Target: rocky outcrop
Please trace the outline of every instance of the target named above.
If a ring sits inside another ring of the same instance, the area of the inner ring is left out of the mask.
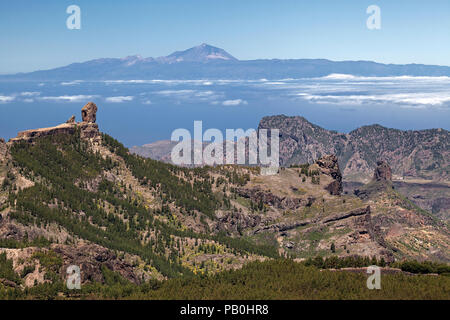
[[[352,217],[366,215],[370,215],[371,209],[370,211],[370,206],[367,206],[367,207],[355,209],[345,213],[339,213],[326,218],[321,222],[324,223],[324,224],[341,220],[346,219]]]
[[[373,180],[378,181],[392,181],[392,172],[390,166],[384,161],[378,161],[377,164],[377,166],[374,173]]]
[[[319,167],[322,174],[328,175],[335,180],[325,187],[326,190],[330,192],[331,195],[339,195],[343,192],[342,179],[342,175],[339,168],[338,159],[335,155],[327,155],[315,161]]]
[[[289,223],[279,223],[266,226],[259,228],[254,231],[254,234],[257,234],[261,232],[272,232],[276,233],[279,232],[283,232],[298,228],[298,227],[307,226],[317,221],[310,220],[306,220],[304,221]]]
[[[98,125],[94,123],[65,123],[54,127],[35,129],[19,132],[17,137],[10,140],[10,142],[19,142],[21,141],[32,142],[39,138],[63,134],[66,135],[72,135],[76,133],[77,127],[80,131],[81,138],[95,138],[100,135]]]
[[[338,181],[333,181],[324,188],[332,195],[340,195],[342,192],[342,183]]]
[[[261,215],[251,215],[238,212],[230,212],[232,213],[227,213],[223,215],[218,215],[218,222],[216,228],[219,231],[226,231],[230,233],[239,232],[245,229],[249,228],[253,228],[257,226],[261,223]]]
[[[27,287],[31,287],[41,283],[50,282],[46,279],[46,275],[49,271],[56,272],[63,279],[67,279],[67,268],[72,265],[80,267],[81,285],[91,282],[105,283],[102,266],[118,273],[123,277],[133,283],[140,284],[146,278],[146,274],[138,268],[133,267],[131,261],[136,258],[135,256],[127,255],[120,259],[113,251],[99,245],[85,242],[71,245],[53,244],[46,248],[31,247],[14,249],[8,249],[0,248],[0,253],[6,253],[7,259],[12,260],[14,270],[18,275],[22,274],[25,267],[34,267],[34,271],[26,275],[23,279],[23,284]],[[51,253],[60,258],[62,263],[55,266],[43,266],[41,260],[34,255],[39,252],[45,254]],[[3,281],[0,277],[0,283]]]
[[[261,202],[267,205],[280,209],[287,209],[294,210],[300,208],[300,207],[311,206],[316,199],[312,197],[304,198],[300,198],[280,197],[268,191],[263,190],[259,187],[249,189],[247,188],[238,188],[237,193],[241,196],[245,198],[249,198],[252,202],[257,203]]]
[[[361,199],[366,200],[373,197],[389,188],[394,188],[392,182],[392,176],[391,169],[387,163],[383,161],[377,161],[378,166],[374,171],[373,180],[359,189],[354,189],[354,194]]]
[[[65,122],[69,124],[74,124],[75,122],[75,115],[73,115]]]
[[[82,120],[83,122],[94,123],[96,122],[96,114],[98,109],[94,102],[88,102],[82,109],[81,111],[82,115]]]
[[[17,224],[9,222],[7,219],[3,219],[1,214],[0,217],[0,239],[21,240],[25,238],[25,232],[23,227]]]
[[[77,126],[80,130],[80,135],[82,139],[90,139],[99,140],[101,139],[99,129],[97,124],[95,123],[78,123]]]
[[[71,265],[75,265],[80,267],[82,284],[88,282],[104,282],[104,280],[101,268],[105,266],[111,270],[117,272],[130,281],[138,285],[142,281],[136,274],[132,265],[118,258],[114,252],[98,245],[94,244],[82,244],[77,246],[61,245],[56,245],[52,246],[52,250],[61,256],[64,262],[62,268],[61,266],[60,274],[65,275],[67,268]]]
[[[348,212],[334,214],[334,215],[323,218],[318,217],[318,218],[299,221],[288,223],[280,223],[269,225],[256,229],[253,234],[256,234],[262,232],[282,232],[287,231],[301,227],[305,226],[312,225],[326,224],[354,217],[369,215],[370,218],[370,206],[366,206],[368,207],[359,208],[352,210]]]
[[[0,161],[4,161],[3,160],[6,155],[7,151],[7,146],[4,139],[0,138]]]
[[[62,124],[54,127],[34,129],[19,132],[16,138],[11,139],[10,142],[15,142],[22,141],[31,142],[36,139],[42,137],[55,135],[62,134],[69,134],[71,135],[75,133],[75,125],[69,124]]]
[[[96,120],[96,116],[97,106],[91,102],[82,108],[83,122],[77,123],[75,121],[75,116],[72,116],[67,122],[54,127],[34,129],[19,132],[16,138],[10,139],[11,143],[23,141],[31,143],[38,138],[63,134],[68,135],[73,135],[79,130],[81,138],[86,139],[91,139],[100,140],[100,134],[98,126],[95,122]]]

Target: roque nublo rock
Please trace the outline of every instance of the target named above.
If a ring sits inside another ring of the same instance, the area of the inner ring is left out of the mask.
[[[96,121],[96,114],[98,109],[95,103],[91,102],[88,102],[82,109],[81,111],[82,115],[82,121],[84,122],[95,123]]]

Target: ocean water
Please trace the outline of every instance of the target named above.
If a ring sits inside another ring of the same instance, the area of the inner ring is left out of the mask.
[[[450,77],[398,77],[368,78],[343,75],[331,75],[323,78],[240,81],[236,80],[144,80],[88,81],[0,82],[0,137],[8,139],[16,136],[18,131],[34,128],[53,126],[66,121],[73,114],[81,121],[80,109],[89,101],[94,101],[99,108],[97,118],[101,131],[111,134],[129,147],[170,138],[172,131],[178,128],[185,128],[192,131],[194,120],[203,120],[203,128],[234,129],[256,128],[262,116],[282,114],[304,116],[308,120],[325,128],[342,132],[348,132],[358,127],[376,123],[389,127],[408,130],[434,128],[450,129]]]

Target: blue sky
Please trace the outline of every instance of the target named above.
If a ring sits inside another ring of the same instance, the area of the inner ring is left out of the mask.
[[[33,1],[15,0],[0,2],[0,73],[24,72],[51,68],[102,57],[121,57],[137,54],[144,56],[162,56],[206,42],[224,49],[239,59],[276,58],[325,58],[335,60],[371,60],[388,63],[417,63],[450,65],[450,0],[421,1],[415,0],[316,0],[284,0],[280,1],[258,0],[169,0],[153,1],[135,0],[121,1],[47,0]],[[67,30],[66,25],[66,8],[73,3],[81,7],[82,30]],[[366,8],[373,3],[381,8],[382,30],[368,30],[366,26]]]

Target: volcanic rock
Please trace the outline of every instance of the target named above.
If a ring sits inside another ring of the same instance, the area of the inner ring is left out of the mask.
[[[69,124],[74,124],[75,122],[75,116],[73,115],[65,122]]]
[[[374,171],[373,179],[370,182],[359,189],[355,189],[354,192],[355,195],[362,199],[368,199],[379,193],[384,191],[388,189],[394,188],[392,181],[392,174],[390,166],[384,161],[377,161],[377,167]]]
[[[94,123],[96,122],[96,113],[98,109],[94,102],[88,102],[82,109],[81,114],[82,112],[82,120],[83,122]]]
[[[6,155],[7,147],[4,139],[0,138],[0,160],[2,160],[5,155]]]
[[[54,127],[34,129],[19,132],[16,138],[11,139],[10,142],[16,142],[25,141],[31,143],[36,139],[41,137],[58,135],[61,134],[72,135],[76,133],[78,128],[82,139],[88,139],[101,140],[98,125],[95,123],[96,119],[96,113],[98,109],[94,103],[90,102],[82,108],[83,122],[75,123],[75,116],[72,116],[67,122]],[[0,142],[0,153],[2,149]]]
[[[261,223],[261,215],[249,215],[237,212],[228,213],[218,216],[218,223],[216,227],[217,230],[222,231],[234,232],[238,232],[242,229],[252,228],[255,227]]]
[[[68,266],[75,265],[80,267],[81,271],[82,284],[86,282],[104,282],[101,266],[104,265],[109,269],[118,273],[128,280],[136,284],[140,284],[141,280],[137,275],[132,265],[118,258],[114,252],[101,246],[94,244],[82,244],[77,246],[61,245],[55,245],[52,247],[53,251],[62,256],[64,263],[61,269],[61,274],[65,274]]]
[[[332,182],[324,188],[329,191],[331,195],[339,195],[343,192],[342,179],[342,175],[339,168],[338,159],[335,155],[326,155],[316,161],[316,163],[320,168],[321,173],[332,177],[335,181]]]
[[[48,128],[42,128],[23,131],[18,133],[17,137],[10,140],[12,142],[26,141],[27,142],[33,142],[35,139],[47,136],[52,136],[60,134],[64,134],[71,135],[75,134],[77,126],[80,130],[81,138],[94,138],[100,135],[99,134],[98,125],[94,123],[86,123],[74,123],[73,124],[67,123],[61,124],[57,126]]]
[[[384,161],[378,161],[377,164],[377,166],[374,173],[373,180],[378,181],[392,181],[392,172],[390,166]]]

